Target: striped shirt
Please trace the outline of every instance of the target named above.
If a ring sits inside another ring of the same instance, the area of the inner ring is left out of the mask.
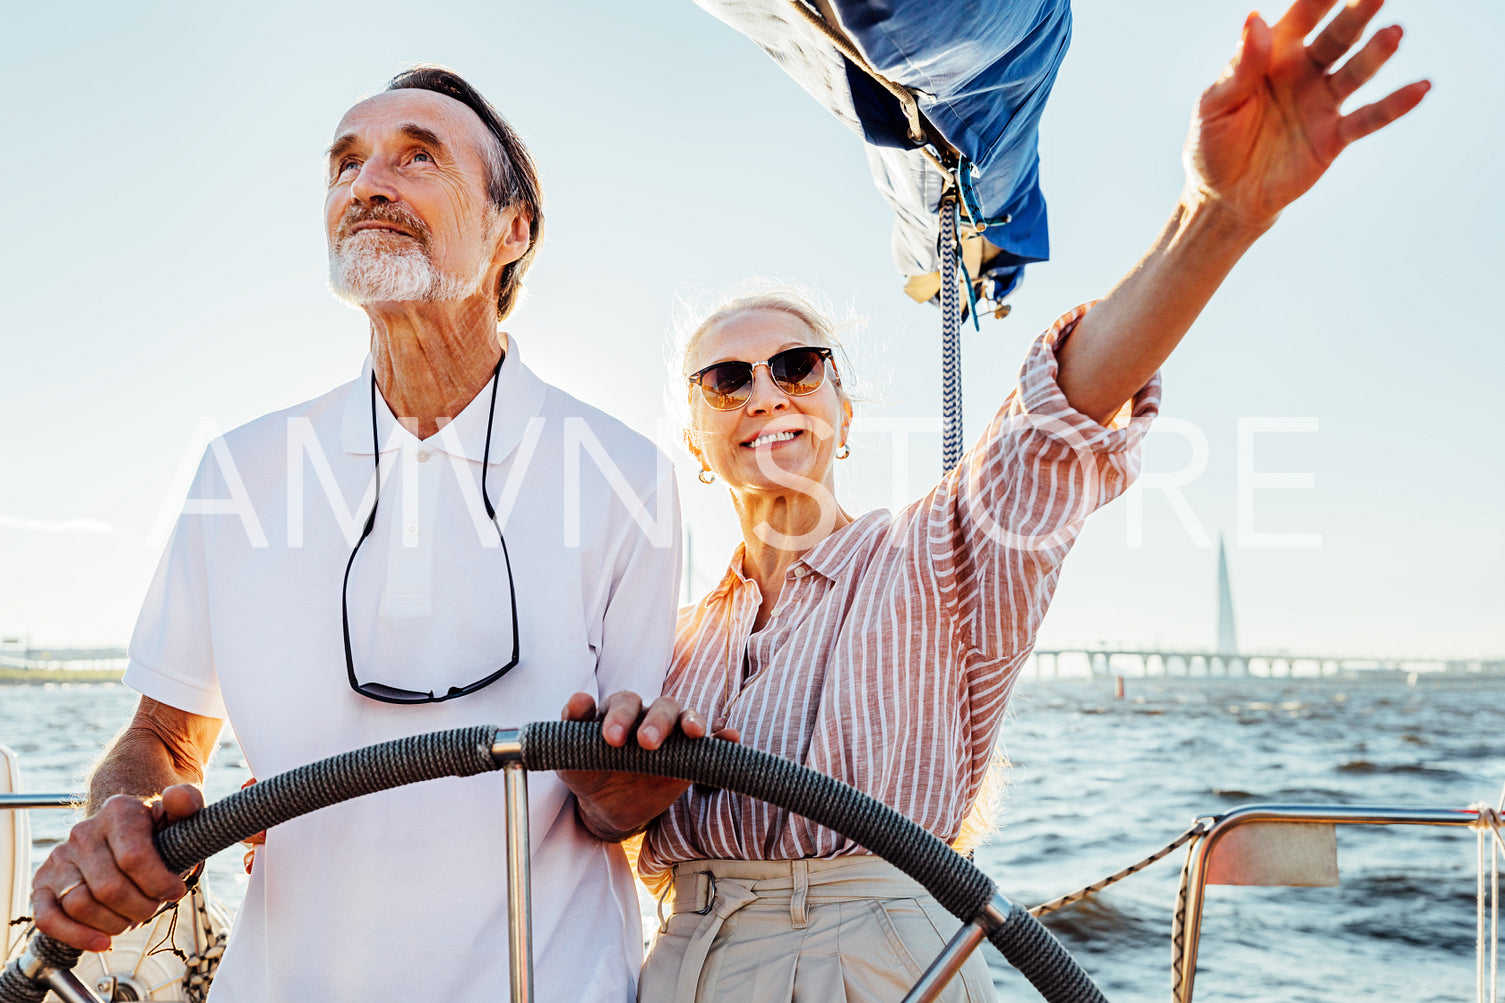
[[[1137,474],[1141,441],[1158,409],[1161,383],[1157,374],[1106,428],[1071,408],[1057,384],[1056,350],[1086,311],[1085,305],[1067,313],[1033,343],[1012,393],[979,441],[931,492],[895,515],[872,511],[822,541],[791,566],[771,617],[761,630],[752,631],[762,601],[758,584],[741,574],[743,549],[739,547],[724,578],[701,602],[680,611],[675,651],[663,691],[716,722],[740,729],[743,742],[842,780],[893,807],[945,841],[954,840],[987,772],[1005,705],[1053,594],[1062,563],[1086,516],[1122,492]],[[648,830],[639,864],[651,881],[684,860],[829,858],[866,851],[829,830],[755,799],[694,785]]]

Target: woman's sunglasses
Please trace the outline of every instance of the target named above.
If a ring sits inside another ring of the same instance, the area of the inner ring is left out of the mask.
[[[744,406],[751,396],[754,379],[754,371],[757,366],[766,366],[775,384],[788,396],[803,396],[813,393],[823,385],[832,349],[806,346],[784,350],[761,362],[727,361],[707,367],[689,376],[689,383],[699,386],[704,401],[715,410],[732,410]]]

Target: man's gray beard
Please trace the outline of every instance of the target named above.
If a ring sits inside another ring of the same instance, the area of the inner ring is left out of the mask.
[[[330,256],[329,284],[332,291],[339,298],[357,306],[378,302],[396,302],[413,301],[430,302],[466,299],[476,293],[484,276],[484,263],[478,274],[465,278],[442,273],[423,250],[415,247],[387,250],[368,246],[369,238],[357,238],[353,241],[348,237]]]

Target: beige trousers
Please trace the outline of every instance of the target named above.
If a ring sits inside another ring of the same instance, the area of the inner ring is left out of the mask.
[[[851,856],[830,860],[756,861],[697,860],[676,865],[661,908],[666,915],[652,944],[639,981],[639,1003],[686,1003],[720,1001],[743,1003],[898,1003],[961,925],[923,887],[885,861],[872,856]],[[984,958],[975,950],[940,998],[947,1003],[995,1003],[996,997]]]

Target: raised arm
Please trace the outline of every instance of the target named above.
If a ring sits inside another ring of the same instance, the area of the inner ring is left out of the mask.
[[[150,918],[162,902],[175,900],[187,892],[182,880],[163,865],[151,839],[161,824],[189,816],[204,806],[199,787],[222,724],[221,720],[189,713],[143,697],[131,722],[120,732],[96,765],[89,782],[88,818],[72,828],[68,839],[51,853],[33,880],[33,909],[39,930],[81,949],[97,951],[108,949],[111,936]]]
[[[1085,316],[1059,352],[1059,385],[1073,408],[1105,423],[1152,375],[1168,357],[1242,254],[1273,224],[1281,211],[1308,190],[1349,144],[1392,123],[1417,105],[1431,86],[1426,80],[1412,83],[1344,115],[1341,108],[1397,51],[1403,32],[1396,24],[1380,29],[1354,51],[1384,0],[1351,0],[1307,45],[1306,40],[1338,0],[1297,0],[1273,26],[1252,13],[1246,20],[1237,54],[1220,79],[1201,95],[1184,151],[1187,182],[1179,203],[1152,248],[1110,294]]]

